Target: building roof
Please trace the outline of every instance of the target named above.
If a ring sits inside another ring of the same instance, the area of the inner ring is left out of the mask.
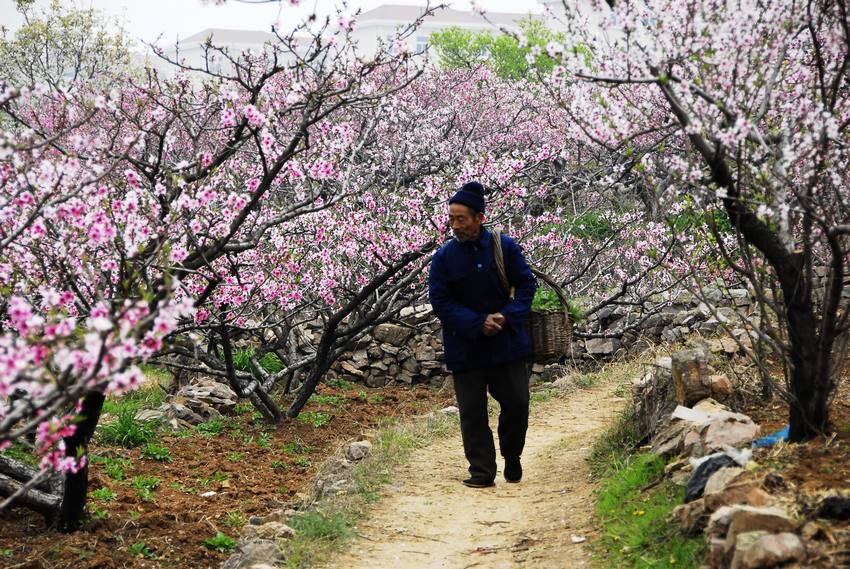
[[[434,11],[433,15],[425,20],[430,23],[455,24],[501,25],[516,26],[520,20],[528,17],[530,13],[520,13],[486,12],[486,19],[476,12],[455,10],[450,8],[442,8]],[[362,13],[357,19],[358,24],[362,25],[367,22],[385,21],[394,23],[405,22],[412,22],[421,16],[425,10],[423,6],[398,5],[386,4]]]
[[[273,34],[268,32],[251,30],[238,30],[214,28],[207,28],[186,38],[180,40],[181,43],[192,43],[196,42],[201,43],[205,42],[208,37],[213,36],[213,43],[230,44],[263,44],[270,41],[273,42],[278,38]]]

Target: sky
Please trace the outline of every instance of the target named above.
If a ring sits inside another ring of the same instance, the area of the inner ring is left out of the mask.
[[[271,25],[280,21],[282,30],[292,27],[315,9],[318,14],[335,14],[336,0],[301,0],[299,6],[293,8],[286,0],[282,3],[250,4],[229,0],[224,6],[217,6],[212,2],[205,4],[200,0],[61,0],[63,4],[86,8],[95,8],[108,16],[122,21],[130,36],[145,43],[155,42],[163,44],[173,43],[177,39],[187,37],[206,28],[219,28],[269,31]],[[489,11],[499,12],[540,13],[543,6],[535,0],[477,0],[477,5]],[[13,32],[23,21],[15,9],[13,0],[0,0],[0,25]],[[361,7],[365,11],[384,4],[425,5],[425,0],[348,0],[349,13]],[[454,9],[467,10],[471,8],[469,1],[446,0]],[[37,5],[48,5],[50,0],[37,0]]]

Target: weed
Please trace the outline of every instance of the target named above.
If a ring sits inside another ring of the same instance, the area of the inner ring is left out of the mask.
[[[207,436],[212,436],[221,434],[225,428],[224,419],[218,418],[201,423],[196,426],[196,430],[202,435]]]
[[[197,490],[191,487],[189,487],[182,483],[177,482],[169,483],[168,487],[188,494],[197,494]]]
[[[130,412],[134,415],[140,410],[144,408],[149,409],[155,408],[161,405],[165,399],[166,393],[157,383],[152,383],[129,392],[120,397],[108,397],[105,401],[101,412],[117,415]]]
[[[317,411],[303,411],[298,415],[297,419],[303,422],[311,425],[316,428],[319,428],[329,423],[331,419],[331,416],[325,413]]]
[[[377,395],[370,396],[368,399],[369,402],[373,404],[380,404],[384,402],[384,396],[383,396],[379,394],[375,394]]]
[[[276,470],[286,471],[288,468],[288,466],[286,462],[282,460],[276,460],[271,463],[271,467]]]
[[[217,470],[211,475],[212,480],[219,482],[225,481],[231,479],[231,474]]]
[[[96,506],[89,504],[88,509],[90,516],[94,519],[99,520],[108,519],[111,515],[109,511],[101,509]]]
[[[228,514],[224,522],[227,525],[231,527],[241,527],[245,525],[247,521],[245,515],[241,512],[236,511],[232,511],[228,513]]]
[[[557,390],[551,389],[544,389],[546,390],[537,391],[530,393],[530,401],[533,403],[541,403],[549,400],[561,393]]]
[[[111,501],[116,499],[117,495],[113,490],[106,487],[102,487],[95,490],[90,493],[91,498],[101,501]]]
[[[153,442],[157,437],[157,431],[158,421],[147,421],[141,422],[135,420],[135,412],[131,407],[121,408],[117,416],[117,421],[99,426],[99,437],[101,442],[108,444],[114,444],[129,448],[141,446]]]
[[[136,557],[141,557],[147,559],[151,559],[156,558],[154,554],[147,545],[143,542],[137,542],[132,545],[128,548],[128,552],[131,556]]]
[[[141,513],[143,513],[139,510],[131,510],[129,513],[131,520],[137,520],[141,517]]]
[[[613,426],[596,440],[587,459],[593,474],[597,476],[602,476],[615,465],[623,460],[637,445],[641,438],[637,428],[637,423],[635,419],[635,412],[633,406],[628,406],[618,415]]]
[[[341,378],[337,378],[339,379],[334,379],[327,382],[330,386],[340,389],[345,390],[350,390],[353,388],[354,384],[351,382]]]
[[[17,441],[12,443],[12,445],[1,453],[2,455],[19,462],[34,467],[38,465],[38,460],[26,446]]]
[[[161,479],[154,476],[135,476],[132,480],[132,486],[136,491],[141,500],[146,501],[153,501],[153,491],[161,484]]]
[[[236,546],[236,542],[234,539],[219,531],[214,537],[203,540],[202,544],[208,548],[223,553],[225,553],[231,550]]]
[[[314,451],[315,447],[308,445],[298,440],[291,442],[286,444],[282,446],[283,451],[289,454],[306,454]]]
[[[267,433],[261,433],[257,439],[256,442],[257,445],[262,448],[268,448],[270,445],[270,435]]]
[[[343,401],[342,397],[335,395],[327,395],[313,394],[310,398],[311,401],[317,404],[324,404],[328,405],[337,406],[341,405]]]
[[[0,557],[3,557],[9,559],[13,558],[14,554],[13,550],[8,548],[2,548],[4,549],[0,549]]]
[[[305,457],[298,457],[294,459],[293,463],[297,466],[306,468],[312,466],[312,462],[309,458]]]
[[[236,452],[231,452],[226,455],[226,457],[228,460],[233,462],[237,462],[241,461],[244,457],[244,453]]]
[[[609,468],[607,478],[598,496],[597,512],[603,524],[603,537],[601,545],[605,547],[610,567],[656,567],[674,565],[678,567],[697,567],[703,558],[706,546],[701,538],[690,538],[682,534],[675,526],[668,523],[667,518],[674,507],[682,502],[683,490],[669,481],[660,484],[647,496],[641,490],[663,477],[664,461],[659,457],[647,454],[630,456]]]
[[[162,462],[173,462],[168,448],[150,443],[146,447],[142,452],[142,457]]]
[[[116,481],[122,481],[126,479],[126,475],[125,468],[130,465],[130,460],[124,459],[98,456],[96,455],[91,455],[90,457],[92,462],[102,464],[106,475],[110,478]]]
[[[250,412],[254,409],[253,405],[249,402],[243,402],[236,405],[234,409],[235,413],[240,415],[245,414]]]

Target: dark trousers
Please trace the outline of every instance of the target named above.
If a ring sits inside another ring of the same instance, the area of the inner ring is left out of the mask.
[[[470,476],[491,481],[495,479],[497,469],[493,435],[488,423],[487,400],[487,390],[501,406],[498,423],[498,430],[501,455],[506,458],[519,457],[523,451],[528,424],[529,406],[529,369],[526,361],[517,361],[497,366],[453,372],[454,385],[460,416],[461,431],[465,455],[469,463]]]

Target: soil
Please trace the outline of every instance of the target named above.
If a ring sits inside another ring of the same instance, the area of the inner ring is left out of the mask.
[[[608,383],[586,390],[581,390],[533,406],[523,463],[524,475],[520,484],[506,483],[499,473],[495,487],[483,489],[466,488],[460,481],[468,476],[459,434],[438,441],[419,451],[395,478],[401,482],[386,488],[378,504],[358,530],[358,534],[349,551],[326,563],[323,567],[368,568],[461,568],[542,567],[591,566],[589,544],[595,538],[593,484],[585,459],[595,439],[610,424],[624,401],[612,394],[614,384]]]
[[[324,413],[331,420],[320,428],[300,420],[289,420],[275,428],[253,421],[250,412],[232,419],[221,434],[205,437],[196,434],[186,438],[162,434],[158,444],[169,449],[171,463],[141,458],[141,450],[93,444],[89,452],[94,456],[129,459],[125,481],[116,481],[106,475],[102,461],[91,463],[89,492],[108,487],[118,495],[114,501],[89,500],[89,509],[108,513],[106,518],[91,517],[83,530],[67,535],[46,530],[42,516],[20,508],[0,514],[0,566],[12,568],[77,568],[146,567],[217,568],[230,555],[209,550],[201,542],[220,531],[235,538],[249,516],[263,516],[287,504],[299,493],[308,489],[316,473],[316,467],[344,441],[355,439],[364,431],[386,420],[424,413],[452,403],[452,393],[425,386],[389,386],[380,390],[340,389],[321,384],[318,394],[339,397],[338,404],[310,402],[304,411]],[[161,479],[151,501],[143,501],[130,483],[137,475]],[[148,549],[135,555],[129,549],[140,542]]]

